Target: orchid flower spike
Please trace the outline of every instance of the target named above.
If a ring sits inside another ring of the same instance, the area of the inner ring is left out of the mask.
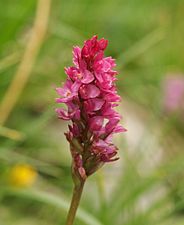
[[[65,103],[68,109],[60,108],[56,109],[59,119],[71,121],[68,132],[65,133],[67,139],[70,144],[70,149],[73,161],[72,162],[72,172],[74,181],[77,179],[84,180],[100,168],[105,163],[114,161],[118,159],[117,154],[117,147],[112,142],[112,138],[113,134],[127,131],[119,123],[121,117],[119,113],[114,110],[121,98],[117,93],[115,82],[117,73],[113,68],[116,66],[115,61],[112,57],[104,57],[104,52],[109,42],[103,38],[98,41],[97,36],[93,36],[92,38],[84,42],[83,48],[75,47],[73,49],[73,62],[74,66],[65,68],[65,72],[67,76],[64,86],[56,89],[59,96],[56,100],[57,103]]]

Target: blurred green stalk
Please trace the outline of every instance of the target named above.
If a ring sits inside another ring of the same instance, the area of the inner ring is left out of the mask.
[[[31,35],[26,47],[21,61],[9,87],[5,94],[5,95],[0,105],[0,124],[3,125],[6,121],[8,117],[13,109],[21,94],[26,84],[27,83],[38,54],[44,40],[47,31],[48,23],[50,12],[51,4],[51,0],[39,0],[37,5],[37,9],[34,24],[33,26]]]

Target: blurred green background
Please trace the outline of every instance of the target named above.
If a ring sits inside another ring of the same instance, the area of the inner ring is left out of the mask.
[[[72,182],[70,174],[70,168],[71,160],[68,145],[63,134],[67,127],[66,123],[57,119],[54,111],[56,94],[54,89],[65,79],[64,67],[72,64],[72,46],[77,45],[82,46],[83,41],[96,34],[109,40],[109,45],[105,55],[111,55],[117,60],[118,78],[118,90],[123,99],[119,109],[123,116],[122,124],[129,130],[126,134],[121,134],[114,139],[119,149],[120,160],[104,166],[102,170],[88,179],[75,223],[77,225],[184,225],[184,80],[184,0],[156,0],[152,1],[144,0],[80,0],[76,1],[72,0],[12,0],[1,1],[0,3],[0,162],[0,225],[64,225],[72,191]]]

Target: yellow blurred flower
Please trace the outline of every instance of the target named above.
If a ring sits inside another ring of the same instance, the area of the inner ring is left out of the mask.
[[[18,164],[20,165],[15,165],[15,166],[11,168],[10,173],[10,177],[9,175],[10,181],[10,183],[15,186],[20,187],[26,187],[30,186],[36,181],[37,173],[35,169],[31,166],[27,164]]]

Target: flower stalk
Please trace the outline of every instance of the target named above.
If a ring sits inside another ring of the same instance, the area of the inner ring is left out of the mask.
[[[77,209],[79,205],[83,189],[85,182],[86,181],[80,181],[80,183],[79,184],[75,184],[73,191],[73,194],[71,203],[69,211],[67,216],[66,225],[73,225],[73,224],[77,210]]]

